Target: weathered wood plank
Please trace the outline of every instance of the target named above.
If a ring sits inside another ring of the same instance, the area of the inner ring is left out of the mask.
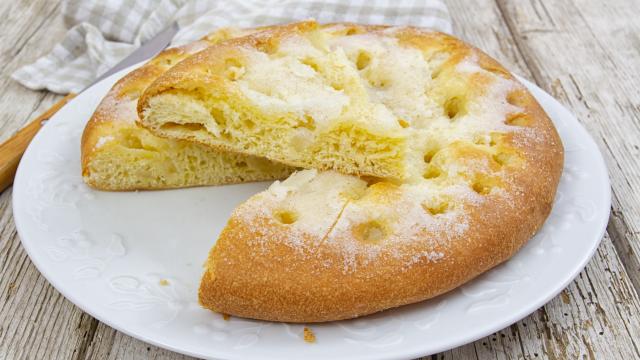
[[[85,359],[104,360],[102,359],[118,360],[155,359],[160,360],[185,360],[193,358],[165,350],[160,348],[143,342],[128,336],[105,325],[100,323],[93,341],[88,349]]]
[[[2,19],[0,35],[0,88],[0,108],[4,109],[0,123],[0,141],[3,141],[10,136],[31,118],[50,107],[60,96],[46,92],[35,92],[25,88],[11,79],[10,74],[20,66],[31,62],[40,56],[45,51],[51,48],[54,39],[61,39],[64,34],[64,28],[61,17],[56,15],[60,12],[60,1],[39,1],[0,2],[0,15]]]
[[[622,250],[617,241],[615,247],[607,236],[597,254],[578,279],[542,309],[507,329],[468,345],[440,354],[445,358],[482,358],[511,359],[544,357],[553,358],[634,358],[639,356],[635,340],[639,332],[637,317],[633,312],[638,310],[638,296],[632,285],[638,267],[630,266],[628,251],[619,259],[615,249]],[[616,118],[602,117],[592,120],[585,102],[597,97],[597,92],[585,93],[564,91],[560,76],[566,76],[573,86],[575,82],[574,71],[588,71],[590,68],[575,67],[575,53],[567,49],[565,42],[550,34],[558,29],[564,22],[554,19],[576,9],[567,9],[556,14],[545,5],[552,2],[533,1],[528,3],[500,1],[496,5],[489,1],[479,1],[470,7],[466,1],[450,0],[448,3],[459,35],[489,53],[515,72],[532,79],[575,111],[584,120],[605,122]],[[531,36],[544,37],[557,52],[549,54],[549,47],[531,48],[522,42],[518,37],[527,38]],[[584,47],[582,30],[569,31],[573,46]],[[592,62],[591,68],[609,59],[592,56],[581,59]],[[592,1],[584,1],[580,8],[593,9]],[[616,17],[602,17],[603,28]],[[614,138],[624,142],[624,133],[617,133]],[[627,18],[624,22],[632,21],[628,15],[616,14]],[[624,235],[629,237],[629,229],[623,228]],[[552,70],[556,77],[544,76]],[[526,30],[518,31],[522,25],[526,23]],[[594,81],[597,85],[602,93],[603,85]],[[616,240],[621,239],[620,234],[613,234]],[[621,211],[613,210],[616,215],[620,216]],[[520,8],[529,6],[526,13]],[[631,279],[627,273],[627,269],[631,269]],[[593,127],[586,125],[594,135]],[[640,65],[640,58],[633,62]],[[636,102],[639,96],[636,90],[635,96]],[[637,309],[627,313],[628,308]],[[619,203],[614,202],[614,210]],[[586,109],[586,114],[579,111]],[[609,161],[618,164],[614,159]],[[557,55],[564,52],[564,56]]]
[[[582,0],[513,2],[498,0],[499,5],[536,82],[562,100],[570,107],[595,138],[604,154],[609,167],[613,193],[613,216],[609,224],[610,235],[638,292],[640,288],[640,194],[637,190],[640,186],[640,78],[638,70],[640,62],[640,24],[634,15],[640,13],[640,3],[636,1],[603,2]]]
[[[21,245],[17,236],[11,210],[11,194],[9,190],[0,194],[0,358],[13,359],[71,358],[84,341],[89,329],[97,322],[67,301],[49,285],[29,260]],[[3,20],[0,25],[0,106],[3,110],[0,126],[0,142],[10,136],[34,115],[46,110],[59,96],[43,92],[35,92],[24,88],[8,77],[19,66],[27,63],[38,57],[63,35],[64,28],[59,13],[59,1],[36,0],[30,1],[0,3],[0,16]]]
[[[494,0],[478,0],[471,6],[465,0],[446,0],[453,22],[455,35],[477,47],[496,59],[509,70],[532,80],[531,74],[518,49],[506,24],[502,19],[502,15]]]
[[[11,79],[10,75],[14,70],[23,65],[31,62],[40,56],[64,35],[65,30],[59,15],[60,7],[60,1],[40,1],[0,2],[0,16],[3,20],[0,24],[0,106],[3,110],[2,119],[0,123],[0,141],[4,141],[33,117],[45,111],[62,96],[42,91],[36,92],[25,88]],[[5,201],[10,205],[10,196]]]

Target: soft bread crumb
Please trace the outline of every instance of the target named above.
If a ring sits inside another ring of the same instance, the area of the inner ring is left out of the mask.
[[[161,279],[159,282],[160,285],[163,286],[168,286],[170,284],[168,280],[164,279]]]
[[[312,330],[310,328],[306,327],[304,327],[303,334],[304,332],[303,338],[304,336],[304,341],[308,343],[315,343],[316,341],[316,337]]]
[[[86,127],[82,142],[83,178],[88,185],[101,190],[128,190],[177,188],[204,185],[215,185],[285,178],[294,169],[259,158],[219,151],[200,145],[156,137],[148,131],[136,125],[137,114],[136,107],[141,92],[164,72],[185,58],[221,40],[250,33],[256,30],[236,30],[222,29],[211,34],[203,40],[178,48],[167,49],[140,68],[130,73],[117,83],[102,101]],[[218,132],[217,126],[208,113],[197,108],[197,104],[192,104],[191,112],[199,113],[207,131]]]

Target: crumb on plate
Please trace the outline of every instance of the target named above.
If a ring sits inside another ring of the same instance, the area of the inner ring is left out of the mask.
[[[304,341],[308,343],[314,343],[316,342],[316,338],[315,335],[311,329],[305,326],[303,331],[304,333],[303,338],[304,336]]]

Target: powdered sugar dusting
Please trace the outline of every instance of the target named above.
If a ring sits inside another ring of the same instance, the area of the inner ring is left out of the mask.
[[[405,268],[411,267],[413,265],[421,261],[425,261],[434,262],[440,260],[445,256],[442,252],[432,251],[424,251],[414,254],[412,254],[408,261],[405,264]]]
[[[508,182],[507,170],[492,157],[498,151],[491,145],[493,133],[517,132],[516,141],[544,141],[544,135],[533,129],[505,124],[507,115],[524,111],[506,100],[509,94],[523,87],[519,83],[483,69],[478,62],[478,55],[473,53],[455,66],[455,72],[463,79],[477,78],[484,86],[481,93],[468,98],[455,92],[446,95],[450,99],[459,96],[464,102],[464,110],[454,116],[448,115],[444,105],[435,105],[431,73],[448,59],[449,54],[437,53],[423,71],[408,71],[414,77],[379,89],[370,86],[366,89],[370,98],[382,103],[392,116],[403,116],[415,127],[415,144],[433,143],[444,154],[462,142],[469,148],[467,156],[452,152],[448,161],[441,161],[436,164],[440,172],[435,179],[423,177],[423,169],[429,161],[421,152],[410,160],[420,164],[417,176],[398,186],[383,182],[369,186],[356,177],[313,170],[300,171],[283,182],[275,182],[267,191],[255,196],[237,210],[234,216],[254,227],[256,218],[276,225],[279,211],[287,211],[296,216],[294,223],[264,228],[261,235],[249,241],[258,249],[265,249],[268,242],[282,242],[295,249],[302,258],[313,256],[319,251],[331,251],[339,265],[327,259],[323,266],[339,266],[345,274],[377,261],[390,258],[400,263],[405,270],[422,263],[442,261],[451,245],[470,238],[473,221],[470,213],[497,199],[511,207],[515,206],[513,183],[506,189],[499,186],[485,190],[474,185],[476,174]],[[338,48],[348,58],[353,58],[365,48],[374,57],[398,45],[394,38],[384,43],[379,37],[366,34],[341,38],[329,42],[329,47]],[[392,91],[411,93],[419,90],[411,86],[417,85],[425,94],[422,108],[414,108],[394,99],[400,97]],[[404,68],[409,69],[421,61],[411,50],[403,49]],[[292,67],[296,77],[305,78],[309,69]],[[305,49],[291,44],[290,52],[318,51],[310,47]],[[379,59],[371,61],[371,68],[384,65]],[[383,31],[384,36],[393,36],[397,29]],[[428,119],[421,119],[413,113],[427,114]]]
[[[261,237],[254,239],[254,242],[282,241],[302,254],[317,245],[331,229],[349,200],[348,194],[360,192],[366,187],[366,183],[358,178],[329,171],[325,172],[318,172],[314,170],[304,170],[296,173],[283,182],[276,182],[266,191],[254,196],[235,210],[234,216],[250,225],[257,219],[262,219],[272,224],[272,228],[266,227]],[[286,211],[295,221],[290,224],[280,224],[277,215]],[[269,233],[273,229],[274,233]]]
[[[435,215],[428,213],[422,205],[437,198],[448,199],[451,203],[475,205],[480,203],[484,200],[463,184],[440,189],[422,183],[415,185],[402,185],[398,190],[398,195],[388,202],[382,201],[373,193],[368,193],[362,198],[347,204],[339,220],[327,238],[327,242],[335,247],[343,259],[343,272],[353,272],[360,266],[365,265],[385,254],[410,265],[416,262],[413,258],[414,253],[406,253],[399,250],[403,244],[420,243],[422,248],[431,249],[441,247],[446,248],[451,242],[464,236],[469,227],[469,220],[466,216],[463,208],[452,208],[444,213]],[[387,230],[384,238],[378,243],[369,243],[358,238],[357,228],[371,223],[378,224]],[[442,257],[429,257],[428,261],[437,261]]]

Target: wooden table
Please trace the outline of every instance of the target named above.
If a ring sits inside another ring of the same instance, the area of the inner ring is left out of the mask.
[[[438,359],[497,359],[572,358],[623,359],[640,358],[640,198],[640,139],[640,22],[636,19],[640,11],[640,2],[631,0],[610,1],[584,0],[547,1],[541,0],[479,0],[475,1],[449,0],[449,5],[457,35],[486,51],[515,72],[531,80],[553,95],[574,112],[596,140],[608,163],[613,191],[612,214],[602,244],[586,268],[570,286],[542,308],[518,323],[473,343],[433,356]],[[152,346],[123,334],[97,321],[62,297],[37,271],[21,246],[12,217],[10,190],[0,194],[0,359],[131,359],[144,358],[177,359],[186,357]],[[50,107],[60,97],[51,93],[30,91],[11,80],[9,76],[17,67],[30,62],[50,49],[64,34],[60,0],[23,0],[0,2],[0,106],[2,113],[0,124],[0,142],[9,137],[27,121]]]

